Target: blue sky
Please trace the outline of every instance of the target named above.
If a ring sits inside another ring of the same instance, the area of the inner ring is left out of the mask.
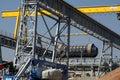
[[[117,20],[117,16],[116,13],[103,13],[99,14],[93,14],[87,15],[93,18],[107,27],[119,34],[120,34],[120,21]],[[67,2],[72,5],[76,7],[79,6],[86,6],[101,5],[119,4],[120,4],[120,0],[64,0]],[[7,32],[13,34],[13,32],[15,24],[15,18],[1,18],[0,16],[0,31]],[[0,5],[0,12],[4,10],[14,10],[18,8],[19,5],[20,7],[20,0],[1,0]],[[100,48],[100,52],[101,50],[102,42],[97,39],[90,36],[86,36],[88,37],[79,37],[75,40],[79,40],[79,44],[93,43],[98,47]],[[2,53],[4,60],[13,60],[13,57],[14,51],[6,48],[2,47]],[[119,52],[120,53],[119,51],[115,49],[115,54],[116,56]],[[74,43],[77,41],[71,41]],[[83,41],[84,40],[86,41]]]

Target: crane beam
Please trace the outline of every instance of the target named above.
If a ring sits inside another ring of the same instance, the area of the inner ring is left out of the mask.
[[[1,12],[3,18],[12,17],[16,17],[20,14],[19,13],[21,14],[21,9],[19,8],[16,10],[6,10]],[[47,15],[51,15],[51,13],[45,10],[43,10],[40,12],[47,14]],[[41,14],[42,13],[38,12],[38,16],[41,16]],[[32,17],[34,15],[34,11],[31,15]],[[26,15],[28,12],[29,11],[26,11]]]
[[[16,10],[12,10],[2,11],[1,15],[2,14],[1,16],[4,18],[5,17],[14,17],[18,16],[19,9],[18,11],[18,9]]]
[[[87,14],[92,13],[102,13],[115,12],[120,12],[120,4],[116,4],[114,5],[107,5],[93,6],[84,6],[76,7],[76,9],[82,12]],[[2,11],[1,15],[2,13],[2,17],[15,17],[19,15],[20,9],[19,7],[17,10],[10,10]],[[47,14],[47,15],[51,15],[51,13],[45,10],[43,10],[41,11]],[[40,13],[38,13],[39,15],[40,17]],[[32,13],[32,15],[33,15],[33,14]]]
[[[81,7],[83,6],[77,7],[78,10],[82,12],[87,14],[94,13],[109,13],[116,12],[120,12],[120,4],[117,4],[113,5],[107,5],[93,6],[85,6]]]

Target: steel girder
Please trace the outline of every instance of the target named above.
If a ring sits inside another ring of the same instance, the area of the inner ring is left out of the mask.
[[[69,18],[73,21],[72,22],[71,24],[81,30],[88,33],[89,34],[101,40],[109,43],[113,43],[113,46],[119,49],[120,49],[120,36],[103,25],[99,23],[93,19],[82,13],[75,8],[70,5],[64,1],[62,0],[36,0],[39,1],[39,6],[57,16],[64,17],[64,16],[71,17]],[[31,2],[33,1],[35,0],[31,0]],[[59,12],[60,14],[57,13]]]

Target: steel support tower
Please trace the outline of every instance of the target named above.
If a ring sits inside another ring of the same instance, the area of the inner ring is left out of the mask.
[[[100,61],[98,71],[98,75],[99,77],[104,74],[108,72],[113,70],[114,69],[113,64],[114,66],[113,57],[113,44],[112,43],[108,43],[103,41],[103,45],[102,52],[100,56]],[[111,52],[106,52],[109,51]],[[104,69],[104,70],[103,71],[103,69]]]
[[[21,16],[20,23],[17,36],[16,50],[14,58],[14,63],[15,69],[19,70],[15,76],[15,80],[21,79],[20,78],[25,72],[28,67],[31,66],[32,62],[32,60],[42,60],[47,61],[46,58],[46,54],[49,55],[50,58],[48,62],[50,62],[54,63],[54,65],[50,67],[57,68],[65,69],[64,68],[66,69],[62,71],[69,70],[62,66],[63,63],[61,63],[62,57],[62,53],[63,55],[65,54],[67,59],[66,63],[64,63],[67,67],[69,63],[68,53],[69,53],[70,31],[70,21],[71,21],[69,17],[67,16],[61,15],[63,16],[57,16],[54,14],[51,16],[48,15],[41,11],[43,8],[39,5],[37,4],[41,3],[37,0],[32,1],[30,0],[24,0],[20,3],[22,3],[21,8],[22,15]],[[39,24],[38,19],[38,11],[41,15],[40,19],[41,18],[43,22],[45,27],[41,27],[43,25],[37,25]],[[48,24],[47,23],[46,17],[49,18],[54,22],[56,23],[51,26]],[[61,35],[63,35],[64,34],[68,34],[68,36],[66,39],[62,39]],[[39,47],[40,52],[36,53],[36,47],[38,44],[40,48]],[[66,80],[67,78],[67,71],[64,78],[63,76],[63,80]],[[38,30],[38,26],[40,26],[40,29],[41,31]],[[57,66],[58,62],[60,64],[62,64]],[[34,13],[34,15],[32,16],[30,15]],[[51,50],[52,50],[52,53],[51,52],[48,51]],[[46,62],[45,66],[47,64]],[[56,67],[54,66],[55,64],[56,66]],[[44,30],[45,28],[45,32]],[[50,55],[52,54],[52,56]]]
[[[37,2],[35,1],[32,3],[31,4],[29,3],[25,0],[23,0],[22,5],[22,14],[20,22],[19,31],[17,36],[17,40],[16,49],[14,60],[14,65],[16,69],[19,69],[15,77],[17,77],[14,79],[19,79],[19,75],[20,77],[21,75],[29,65],[32,58],[35,58],[35,51],[36,41],[36,37],[37,21]],[[30,17],[32,16],[30,16],[31,12],[35,12],[34,16]],[[24,52],[27,48],[31,49],[26,53]],[[25,13],[25,9],[26,10],[30,11],[27,13]]]

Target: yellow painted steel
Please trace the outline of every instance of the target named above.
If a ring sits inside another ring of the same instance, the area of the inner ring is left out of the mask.
[[[14,37],[13,35],[14,39],[16,39],[17,35],[19,22],[20,16],[20,8],[18,8],[18,11],[16,17],[16,21],[14,31],[14,35],[13,33]],[[16,14],[16,13],[15,12],[15,14]],[[8,16],[7,15],[7,17],[8,17]]]
[[[27,40],[27,27],[25,25],[24,30],[24,40],[23,40],[26,44]],[[18,27],[17,25],[16,27]],[[17,28],[17,30],[18,30],[18,29]],[[16,39],[16,38],[15,37],[15,39]]]
[[[120,12],[120,4],[115,4],[117,5],[110,5],[96,6],[89,6],[81,7],[77,7],[78,10],[82,12],[87,14],[92,13],[102,13],[115,12]]]
[[[70,34],[70,36],[88,36],[88,34],[86,33],[72,33],[74,34]],[[68,34],[64,34],[63,36],[66,37],[64,36],[68,36]]]
[[[77,7],[78,10],[84,13],[88,13],[86,14],[93,13],[104,13],[108,12],[106,13],[111,12],[120,12],[120,4],[115,4],[117,5],[110,5],[96,6],[91,6],[81,7]],[[17,10],[12,10],[2,11],[2,13],[1,13],[3,18],[8,17],[17,17],[16,22],[14,33],[14,39],[16,39],[18,29],[19,19],[21,14],[20,10],[21,11],[19,7]],[[47,14],[47,15],[51,15],[51,13],[45,10],[41,10],[41,12]],[[42,16],[41,15],[38,11],[38,16]],[[31,15],[32,17],[34,15],[34,11]],[[54,10],[52,11],[55,11],[56,13],[60,13]],[[29,11],[26,11],[26,15],[28,12]]]
[[[120,12],[120,4],[115,4],[117,5],[110,5],[96,6],[87,6],[81,7],[77,7],[78,10],[84,13],[88,13],[86,14],[91,13],[101,13],[105,12],[103,13],[112,12]],[[18,10],[12,10],[2,11],[2,17],[14,17],[18,16],[18,13],[20,13],[19,10],[20,12],[19,8]],[[48,15],[50,15],[52,14],[45,10],[40,11]],[[33,12],[31,16],[35,14]],[[39,16],[42,14],[38,13]],[[26,13],[27,13],[27,12],[26,11]]]
[[[1,12],[2,18],[9,17],[14,17],[18,16],[20,12],[19,13],[19,9],[17,10],[11,10],[3,11]]]
[[[10,10],[2,11],[1,14],[2,14],[2,18],[11,17],[15,17],[19,15],[20,13],[21,15],[20,9],[16,9],[18,10]],[[42,10],[41,12],[47,14],[47,15],[51,15],[51,13],[45,10]],[[41,16],[40,11],[39,13],[38,11],[38,16]],[[32,17],[34,15],[34,11],[31,15]],[[28,11],[26,11],[26,14],[28,14]]]

